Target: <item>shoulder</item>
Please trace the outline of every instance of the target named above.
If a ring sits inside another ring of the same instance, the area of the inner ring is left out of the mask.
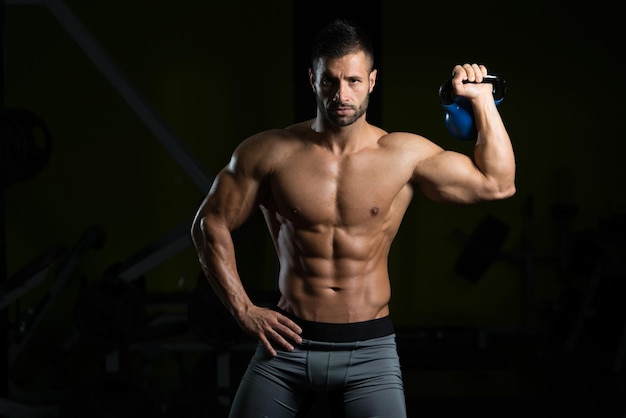
[[[297,125],[285,128],[273,129],[262,131],[252,135],[240,142],[233,153],[231,165],[240,168],[245,168],[252,169],[259,174],[264,174],[272,170],[282,159],[286,158],[292,153],[303,145],[302,135],[298,132]]]
[[[444,151],[443,148],[434,142],[420,135],[407,132],[391,132],[380,137],[379,144],[380,148],[388,149],[394,152],[401,153],[411,158],[421,160],[429,158]]]
[[[237,147],[235,150],[236,153],[244,153],[263,151],[263,155],[272,150],[295,146],[300,140],[297,133],[292,130],[290,126],[287,128],[282,128],[270,129],[256,133],[243,140]]]

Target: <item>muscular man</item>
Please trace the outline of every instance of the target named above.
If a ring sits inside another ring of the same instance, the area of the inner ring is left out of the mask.
[[[515,191],[515,163],[511,142],[493,99],[491,84],[480,84],[488,69],[479,64],[454,65],[452,82],[455,94],[468,98],[473,107],[478,135],[472,157],[446,150],[421,136],[405,132],[389,133],[365,120],[369,96],[375,86],[377,71],[374,67],[372,46],[358,28],[339,19],[322,30],[314,42],[309,79],[317,101],[317,117],[282,129],[265,131],[247,138],[235,150],[229,163],[217,175],[211,189],[199,209],[192,225],[192,237],[203,270],[217,295],[245,332],[259,340],[259,345],[240,384],[231,409],[231,417],[294,417],[311,391],[333,391],[343,397],[343,417],[406,417],[402,380],[388,304],[391,294],[387,260],[390,247],[413,195],[418,191],[434,201],[463,204],[511,197]],[[240,226],[259,207],[263,213],[280,262],[278,282],[281,298],[274,309],[254,305],[249,297],[238,274],[231,232]]]

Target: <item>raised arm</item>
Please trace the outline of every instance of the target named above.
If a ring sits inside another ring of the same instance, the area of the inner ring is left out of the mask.
[[[287,318],[274,311],[254,305],[245,290],[238,272],[234,245],[231,232],[243,224],[257,207],[263,189],[262,182],[266,172],[262,165],[259,138],[253,137],[240,145],[234,153],[229,164],[218,173],[209,193],[200,206],[192,223],[191,235],[202,269],[218,297],[235,318],[244,331],[262,341],[270,353],[276,354],[269,340],[275,341],[287,349],[293,349],[292,345],[286,340],[299,341],[299,327]]]
[[[502,199],[512,196],[515,192],[515,159],[511,141],[494,101],[491,84],[480,84],[487,71],[484,65],[470,64],[454,66],[452,84],[456,95],[463,96],[471,102],[478,134],[472,158],[456,152],[440,150],[433,151],[431,156],[422,161],[416,169],[415,176],[416,182],[425,195],[436,201],[458,203],[472,203],[477,201]],[[470,83],[462,83],[465,79]]]

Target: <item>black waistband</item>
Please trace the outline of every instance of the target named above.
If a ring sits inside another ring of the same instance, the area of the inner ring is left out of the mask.
[[[304,320],[275,306],[275,310],[286,316],[295,322],[301,327],[303,331],[301,335],[304,339],[328,342],[334,342],[338,343],[359,341],[388,336],[394,333],[394,328],[390,316],[366,321],[351,323],[329,323]]]

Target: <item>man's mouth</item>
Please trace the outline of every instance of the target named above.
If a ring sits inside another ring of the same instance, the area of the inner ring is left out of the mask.
[[[353,109],[351,106],[334,106],[329,109],[329,110],[334,113],[341,115],[347,114],[354,110]]]

